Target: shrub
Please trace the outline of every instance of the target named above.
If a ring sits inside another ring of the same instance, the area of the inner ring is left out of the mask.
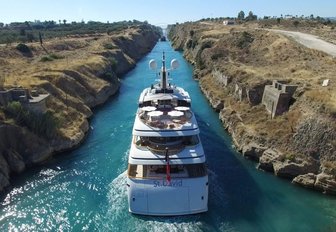
[[[42,62],[52,61],[55,59],[51,58],[48,54],[48,56],[44,56],[39,60]]]
[[[254,40],[253,36],[249,33],[245,31],[239,36],[239,37],[237,41],[236,42],[236,46],[242,49],[248,47]]]
[[[49,57],[53,59],[61,59],[65,57],[61,56],[60,56],[56,54],[49,54]]]
[[[211,55],[211,57],[212,60],[218,60],[218,59],[223,57],[226,55],[223,53],[218,52]]]
[[[189,39],[186,44],[186,47],[189,49],[192,47],[193,41],[194,40]]]
[[[111,49],[109,50],[113,49],[117,48],[117,47],[110,43],[106,43],[103,45],[105,49]]]
[[[193,40],[192,43],[191,47],[194,49],[198,44],[196,40]]]
[[[203,50],[207,48],[211,48],[213,44],[213,42],[208,40],[209,41],[204,41],[206,42],[202,43],[201,48],[201,50]]]
[[[115,71],[117,67],[118,62],[117,61],[114,57],[108,57],[108,59],[113,71]]]
[[[19,125],[23,125],[24,120],[26,117],[27,112],[24,110],[20,102],[14,101],[9,103],[8,104],[6,108],[5,107],[5,112],[14,118],[15,122]]]
[[[19,43],[16,47],[16,49],[22,53],[31,53],[31,51],[29,47],[25,44],[21,43]]]
[[[59,125],[58,121],[52,112],[48,111],[45,113],[37,113],[29,111],[22,106],[20,102],[13,101],[8,104],[5,109],[5,113],[14,119],[17,124],[21,126],[25,126],[29,128],[32,132],[38,135],[47,137],[48,138],[52,138],[56,133]]]
[[[61,59],[64,57],[54,54],[50,54],[46,56],[44,56],[39,60],[42,62],[52,61],[56,59]]]
[[[301,23],[299,21],[295,20],[293,23],[294,26],[297,27],[299,27],[297,26]]]

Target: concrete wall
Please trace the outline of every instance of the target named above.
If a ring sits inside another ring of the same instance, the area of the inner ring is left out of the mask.
[[[271,113],[272,117],[279,115],[289,110],[289,104],[292,97],[297,87],[298,86],[292,85],[288,85],[275,81],[274,80],[272,85],[266,85],[264,91],[262,99],[262,103],[266,106],[266,110],[270,113]]]
[[[212,73],[213,77],[217,80],[220,85],[221,83],[221,85],[226,87],[231,81],[231,78],[222,73],[217,70],[216,70],[212,71]]]
[[[10,91],[11,92],[12,98],[14,101],[28,101],[28,99],[29,93],[27,89],[12,89],[8,91]]]
[[[28,110],[38,113],[45,113],[47,109],[46,106],[46,100],[49,96],[49,94],[43,94],[39,95],[35,94],[35,97],[31,97],[29,93],[28,89],[18,88],[16,89],[12,89],[5,91],[0,91],[0,105],[5,106],[9,103],[13,101],[18,101]]]
[[[30,103],[26,105],[27,109],[30,111],[37,113],[45,113],[47,111],[46,102],[47,101],[43,100],[39,102]]]
[[[242,101],[247,97],[246,94],[246,89],[242,84],[238,83],[236,83],[235,86],[234,96],[237,100]]]
[[[262,101],[264,90],[266,85],[262,84],[261,85],[255,86],[252,88],[245,90],[247,91],[246,95],[248,100],[251,105],[257,105],[261,103]]]

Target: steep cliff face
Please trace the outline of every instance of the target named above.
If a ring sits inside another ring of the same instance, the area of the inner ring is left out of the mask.
[[[200,88],[208,99],[213,108],[217,110],[223,125],[231,135],[236,148],[245,156],[259,162],[259,168],[273,172],[278,176],[290,179],[295,183],[320,191],[334,194],[336,189],[336,126],[335,117],[336,107],[335,103],[336,97],[332,86],[321,88],[322,79],[330,78],[336,81],[333,74],[335,65],[335,60],[318,51],[308,49],[283,36],[271,32],[239,25],[235,26],[225,26],[209,22],[177,24],[170,28],[170,38],[175,48],[184,51],[184,55],[194,66],[194,77],[199,79]],[[268,113],[261,101],[265,84],[271,84],[273,80],[277,80],[292,84],[299,85],[290,103],[289,111],[274,118]]]
[[[20,57],[11,51],[3,51],[9,56],[14,57],[13,61],[9,59],[8,66],[12,62],[21,62],[22,70],[12,70],[13,76],[6,79],[7,85],[19,84],[25,87],[38,89],[39,92],[46,92],[51,94],[46,103],[48,111],[54,116],[58,126],[57,133],[46,137],[30,131],[27,127],[19,124],[16,119],[1,112],[0,117],[0,191],[10,184],[11,175],[23,172],[26,168],[35,164],[39,164],[49,158],[52,154],[74,148],[84,139],[89,127],[88,119],[92,114],[91,108],[103,103],[118,91],[120,84],[119,77],[134,67],[137,61],[152,49],[160,36],[156,29],[148,25],[144,25],[127,29],[119,34],[97,38],[88,38],[80,40],[55,41],[45,42],[44,49],[57,54],[64,58],[47,63],[39,61],[43,55],[42,49],[37,45],[30,45],[34,55],[29,59]]]

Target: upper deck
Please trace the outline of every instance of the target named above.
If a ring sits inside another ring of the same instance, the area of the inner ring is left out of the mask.
[[[163,90],[159,85],[144,89],[139,98],[139,107],[134,125],[133,134],[138,135],[148,132],[162,132],[161,136],[176,136],[176,132],[182,131],[188,134],[198,134],[199,132],[197,122],[193,113],[190,109],[191,101],[188,93],[179,87],[169,85],[169,87]]]

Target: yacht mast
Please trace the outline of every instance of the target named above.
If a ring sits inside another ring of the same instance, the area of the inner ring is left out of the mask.
[[[161,87],[164,92],[167,88],[167,76],[165,64],[165,53],[163,52],[162,64],[161,77]]]

